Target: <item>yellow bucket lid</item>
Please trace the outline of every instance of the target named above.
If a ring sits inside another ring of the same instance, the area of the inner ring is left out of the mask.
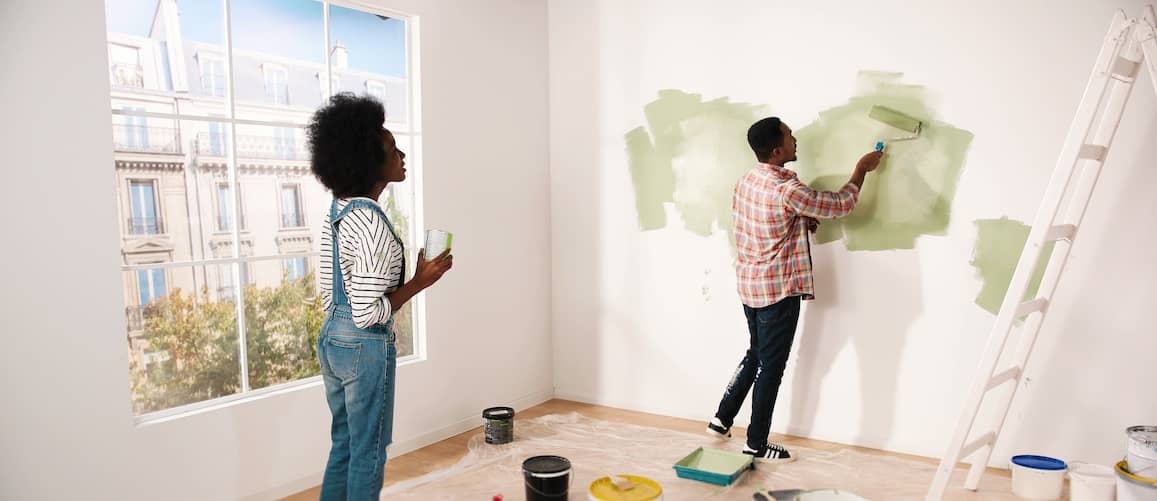
[[[602,477],[592,482],[589,487],[588,494],[592,500],[603,501],[652,501],[659,498],[662,494],[662,489],[659,483],[646,477],[631,475],[617,475],[630,481],[636,486],[632,489],[622,490],[617,488],[610,477]]]

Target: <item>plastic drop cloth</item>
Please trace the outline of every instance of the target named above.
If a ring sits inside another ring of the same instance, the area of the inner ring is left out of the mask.
[[[569,459],[572,465],[569,499],[577,501],[587,499],[587,488],[593,480],[612,474],[640,475],[656,480],[664,489],[663,500],[752,500],[756,490],[818,489],[833,488],[851,492],[872,500],[922,500],[935,471],[934,465],[900,458],[876,456],[852,450],[824,451],[799,447],[789,447],[798,460],[782,465],[758,465],[730,486],[722,487],[677,477],[673,465],[701,446],[736,451],[743,447],[742,438],[737,437],[728,442],[719,442],[709,436],[598,420],[573,413],[515,421],[515,442],[503,445],[487,445],[481,432],[470,439],[466,456],[451,467],[391,485],[382,491],[382,500],[468,500],[489,501],[498,493],[507,501],[520,501],[526,498],[521,465],[526,458],[539,455],[557,455]],[[1015,500],[1006,478],[986,474],[980,493],[959,489],[962,478],[960,470],[946,499]]]

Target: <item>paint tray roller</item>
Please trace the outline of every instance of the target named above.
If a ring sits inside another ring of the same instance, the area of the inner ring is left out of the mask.
[[[868,115],[870,118],[895,128],[908,132],[910,134],[882,140],[877,142],[876,147],[876,151],[883,151],[886,142],[901,141],[915,139],[919,137],[923,125],[921,121],[911,116],[885,106],[877,105],[872,107]]]

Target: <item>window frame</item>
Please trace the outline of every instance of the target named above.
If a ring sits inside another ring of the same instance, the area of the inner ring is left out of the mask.
[[[339,7],[389,17],[403,22],[405,69],[400,78],[406,81],[405,101],[408,111],[405,122],[388,121],[385,125],[397,136],[409,137],[410,186],[406,188],[409,203],[399,208],[407,220],[407,234],[413,237],[416,228],[422,227],[421,141],[420,76],[419,17],[353,0],[320,0],[326,20],[324,27],[327,42],[324,74],[331,79],[336,72],[328,55],[333,41],[328,20],[330,7]],[[111,116],[138,117],[147,124],[147,119],[167,119],[196,122],[221,122],[228,130],[223,136],[228,166],[228,181],[239,187],[237,170],[241,167],[236,157],[237,125],[274,126],[301,128],[302,124],[288,120],[276,112],[261,120],[241,116],[237,111],[234,78],[236,47],[230,46],[227,35],[225,47],[225,103],[228,116],[214,116],[175,109],[171,112],[112,109]],[[320,384],[320,375],[276,384],[258,389],[249,388],[244,324],[236,332],[239,338],[242,388],[233,394],[135,415],[133,420],[139,424],[158,422],[178,418],[291,389]],[[235,264],[239,265],[275,259],[285,259],[286,255],[244,256],[238,244],[239,234],[243,228],[241,208],[237,207],[237,228],[233,229],[234,243],[232,257],[216,258],[207,256],[176,260],[169,259],[155,266],[165,270],[166,287],[172,287],[170,271],[177,268]],[[411,301],[413,317],[413,353],[399,358],[399,367],[426,359],[425,327],[425,306],[423,297]],[[284,96],[266,93],[264,102],[245,102],[247,106],[260,104],[293,107],[289,69],[274,63],[261,63],[263,77],[268,87],[270,71],[280,71],[281,81],[274,77],[273,83],[284,89]],[[159,223],[158,234],[165,235],[165,203],[160,179],[154,178],[154,199]],[[296,200],[299,220],[304,225],[293,229],[309,229],[310,214],[304,202],[305,191],[302,183],[296,183]],[[135,258],[121,266],[124,271],[131,271],[147,265]],[[241,292],[237,298],[238,312],[243,313],[245,298],[244,287],[236,287]],[[306,274],[311,270],[310,258],[320,255],[320,250],[306,253]],[[114,103],[123,92],[136,92],[136,89],[112,89]],[[117,174],[123,179],[149,179],[134,173]],[[229,0],[225,0],[225,22],[229,24]],[[248,282],[256,277],[251,271]],[[421,245],[415,237],[413,245]],[[107,43],[118,43],[110,38]]]

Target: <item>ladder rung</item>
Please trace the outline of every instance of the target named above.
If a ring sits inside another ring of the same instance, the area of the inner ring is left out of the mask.
[[[1017,307],[1015,318],[1018,318],[1039,311],[1043,312],[1047,306],[1048,300],[1044,298],[1038,298],[1022,303]]]
[[[1072,241],[1076,231],[1076,225],[1070,224],[1063,224],[1061,225],[1055,225],[1051,227],[1046,234],[1046,241],[1050,241],[1065,240]]]
[[[1120,81],[1131,82],[1136,78],[1140,68],[1140,62],[1123,57],[1117,57],[1113,64],[1110,72],[1112,77]]]
[[[995,438],[995,432],[990,432],[979,437],[974,441],[963,447],[958,460],[966,458],[983,447],[992,443]]]
[[[1101,162],[1105,159],[1107,152],[1107,147],[1102,145],[1088,144],[1083,144],[1078,153],[1078,158],[1092,160]]]
[[[1020,367],[1012,367],[991,378],[986,388],[986,391],[991,390],[1010,380],[1015,380],[1019,378],[1021,370]]]

